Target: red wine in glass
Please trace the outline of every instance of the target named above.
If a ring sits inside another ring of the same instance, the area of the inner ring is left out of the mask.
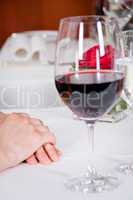
[[[57,89],[62,99],[66,104],[73,112],[75,114],[79,117],[82,118],[96,119],[101,116],[109,110],[107,109],[112,108],[112,107],[121,94],[121,92],[123,88],[124,77],[123,73],[107,71],[106,70],[98,71],[91,70],[93,71],[86,72],[72,73],[67,74],[62,76],[58,75],[55,80]]]

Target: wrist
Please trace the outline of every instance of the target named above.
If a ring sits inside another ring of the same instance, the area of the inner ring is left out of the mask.
[[[4,154],[3,156],[2,152],[0,152],[0,172],[8,168],[9,167],[8,164],[7,159],[6,161]]]
[[[7,115],[7,114],[0,112],[0,122],[2,122],[5,118]]]

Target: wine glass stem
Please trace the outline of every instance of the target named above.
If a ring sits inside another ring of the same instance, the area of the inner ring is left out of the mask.
[[[88,128],[88,132],[89,146],[89,153],[94,153],[94,126],[95,122],[91,122],[90,124],[90,122],[86,122]]]

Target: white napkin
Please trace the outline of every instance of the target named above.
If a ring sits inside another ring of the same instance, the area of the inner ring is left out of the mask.
[[[0,57],[1,61],[6,61],[20,62],[34,61],[38,61],[43,64],[48,64],[49,62],[53,63],[55,59],[55,54],[56,42],[57,32],[55,31],[31,31],[29,32],[19,33],[15,33],[10,36],[6,41],[4,45],[3,45],[0,53]]]
[[[31,55],[31,51],[30,42],[28,38],[23,34],[13,34],[12,36],[8,38],[2,48],[1,53],[1,58],[2,60],[13,61],[17,61],[15,62],[22,61],[26,61],[30,59]]]
[[[44,52],[46,55],[46,43],[44,39],[45,38],[40,37],[42,36],[37,35],[33,35],[31,38],[31,45],[32,59],[35,60],[43,60],[41,61],[45,60],[45,65],[47,62],[46,56],[44,57],[42,57],[42,53],[40,52]]]

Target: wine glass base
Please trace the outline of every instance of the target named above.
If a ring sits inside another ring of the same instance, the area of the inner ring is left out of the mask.
[[[98,174],[97,173],[95,168],[89,167],[87,171],[83,176],[77,177],[72,178],[68,180],[65,184],[66,188],[72,191],[78,191],[86,194],[87,193],[100,193],[106,191],[110,191],[116,189],[120,184],[119,179],[113,176],[105,176]]]
[[[117,169],[119,172],[125,175],[133,175],[133,163],[123,163],[125,164],[121,164]]]

